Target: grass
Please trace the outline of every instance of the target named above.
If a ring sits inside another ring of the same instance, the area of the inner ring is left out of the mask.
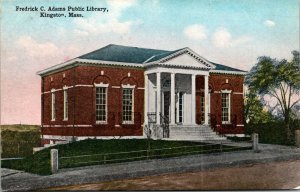
[[[1,125],[1,140],[2,152],[1,157],[3,158],[20,157],[30,156],[31,155],[33,151],[32,152],[33,147],[37,147],[39,146],[41,142],[40,135],[40,127],[36,125]]]
[[[90,140],[85,140],[62,145],[54,146],[38,152],[21,160],[16,160],[2,161],[2,167],[22,170],[43,175],[51,174],[50,165],[50,149],[54,148],[59,150],[60,164],[60,168],[66,168],[100,164],[109,163],[148,159],[149,158],[161,158],[178,156],[190,154],[209,153],[221,151],[221,145],[216,145],[198,146],[204,143],[189,142],[187,141],[174,141],[150,140],[151,150],[147,152],[148,143],[146,139],[124,139],[104,140],[100,140],[88,139]],[[240,149],[234,149],[226,146],[222,146],[222,151],[242,150]],[[81,156],[86,155],[82,157],[62,158],[64,157]],[[175,148],[170,150],[170,149],[159,150],[163,148]],[[140,151],[138,152],[126,153],[131,151]],[[115,153],[123,152],[120,154],[115,154]]]
[[[1,125],[1,131],[19,131],[17,132],[32,131],[39,132],[40,130],[40,126],[38,125],[28,125],[18,124],[15,124],[11,125]]]

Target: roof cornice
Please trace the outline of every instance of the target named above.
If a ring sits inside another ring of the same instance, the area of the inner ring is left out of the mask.
[[[246,75],[247,73],[248,72],[240,71],[234,71],[220,70],[210,70],[209,72],[211,73],[224,74],[240,75]]]
[[[118,62],[110,61],[98,60],[84,59],[76,58],[74,59],[73,59],[64,63],[59,64],[48,68],[44,70],[40,71],[37,72],[38,75],[42,76],[46,74],[51,73],[75,66],[75,64],[78,65],[84,64],[103,65],[119,66],[132,67],[136,67],[141,68],[145,67],[141,64],[137,63],[132,63]]]
[[[144,64],[145,69],[146,68],[149,68],[158,66],[165,67],[180,68],[191,69],[195,69],[208,71],[211,69],[207,67],[197,67],[193,66],[181,65],[177,65],[169,63],[147,63],[149,64]]]

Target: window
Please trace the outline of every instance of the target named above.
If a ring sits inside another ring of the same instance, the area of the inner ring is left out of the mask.
[[[221,93],[222,101],[222,123],[230,123],[230,94],[228,93]]]
[[[56,117],[55,104],[55,92],[51,92],[51,120],[54,121]]]
[[[63,104],[64,108],[64,120],[68,120],[68,94],[67,89],[64,89],[63,93],[64,97],[64,106]]]
[[[179,99],[178,103],[179,107],[179,112],[178,110],[179,113],[178,118],[178,122],[181,123],[183,122],[183,105],[184,99],[183,101],[184,96],[184,92],[179,92]]]
[[[105,87],[96,87],[96,123],[106,123],[107,121],[107,88]]]
[[[124,88],[123,91],[123,111],[122,115],[123,123],[133,123],[133,89],[129,88]]]

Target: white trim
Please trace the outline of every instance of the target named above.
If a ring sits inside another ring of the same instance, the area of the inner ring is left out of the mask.
[[[114,139],[118,138],[125,139],[143,139],[146,137],[144,136],[87,136],[89,137],[85,136],[74,136],[76,137],[71,136],[67,136],[51,135],[43,135],[44,140],[45,139],[54,140],[72,140],[72,138],[75,138],[77,140],[94,139]]]
[[[87,64],[97,64],[112,65],[123,66],[136,67],[143,68],[144,66],[143,64],[137,63],[116,62],[112,61],[96,60],[85,59],[76,58],[63,63],[61,63],[43,70],[37,72],[37,75],[43,76],[45,74],[61,70],[65,67],[69,67],[76,64],[78,65]]]
[[[103,84],[102,82],[99,84],[95,84],[96,88],[105,88],[105,121],[97,121],[96,119],[96,124],[108,124],[108,85],[110,84]],[[95,92],[96,95],[94,95],[95,97],[95,118],[97,118],[97,106],[96,101],[97,89]]]
[[[243,93],[241,92],[233,92],[233,94],[239,94],[243,95]]]
[[[110,86],[113,88],[122,88],[119,86]]]
[[[244,137],[247,135],[243,134],[225,134],[226,137],[235,137],[233,136],[238,137]]]
[[[41,94],[48,94],[48,93],[61,91],[65,89],[68,89],[76,87],[95,87],[92,85],[82,85],[78,84],[80,85],[70,86],[65,86],[61,89],[54,89],[51,91],[42,92]]]
[[[241,75],[246,75],[247,73],[248,72],[237,71],[233,71],[219,70],[211,70],[208,72],[213,73],[226,74]]]
[[[138,87],[137,89],[145,90],[144,89],[146,88],[142,87]]]
[[[200,70],[208,71],[211,69],[208,67],[202,67],[198,66],[200,67],[195,66],[181,65],[169,63],[147,63],[149,64],[144,64],[146,68],[155,67],[162,67],[174,69],[184,69],[182,68],[186,69],[197,70],[201,69]]]
[[[221,93],[228,94],[228,121],[222,121],[222,124],[231,124],[231,94],[232,90],[227,90],[227,89],[225,90],[221,90]],[[223,118],[222,109],[221,107],[221,119]],[[223,105],[222,102],[222,94],[221,97],[221,105]]]
[[[127,85],[123,84],[120,86],[123,88],[133,89],[137,86],[136,85],[132,85],[128,84]]]
[[[50,91],[45,91],[47,92],[43,92],[40,94],[47,94],[52,92]]]
[[[221,93],[227,93],[231,94],[232,90],[230,90],[224,89],[226,90],[221,90]]]
[[[95,87],[107,87],[105,88],[109,87],[109,84],[104,84],[103,82],[99,82],[101,83],[99,84],[94,83]]]
[[[56,110],[55,112],[56,108],[56,103],[55,99],[56,101],[55,95],[55,91],[53,88],[51,91],[51,121],[55,121],[56,117]]]
[[[209,76],[209,71],[202,70],[196,69],[189,69],[175,68],[171,68],[155,65],[157,66],[151,67],[153,68],[148,68],[145,72],[145,74],[158,73],[173,73],[180,74],[195,75],[199,75],[203,76],[205,75]]]
[[[64,90],[62,89],[51,89],[50,93],[51,92],[52,93]]]
[[[64,86],[63,91],[63,120],[66,121],[68,120],[68,113],[69,109],[68,104],[68,94],[66,86]]]
[[[104,125],[108,124],[107,121],[96,121],[96,124],[99,125]],[[107,114],[107,113],[106,112],[106,114]],[[106,117],[107,119],[107,116]]]
[[[212,63],[205,59],[189,48],[187,47],[184,48],[172,54],[162,58],[156,61],[150,62],[150,64],[157,63],[163,64],[161,63],[164,62],[183,54],[187,53],[188,54],[200,63],[206,65],[207,67],[205,68],[213,68],[215,67]],[[150,58],[146,60],[150,60]],[[190,67],[189,65],[188,67]]]
[[[122,83],[122,89],[123,87],[122,94],[122,124],[134,124],[134,119],[135,121],[134,116],[134,95],[135,97],[134,90],[135,86],[136,85],[132,86],[128,84],[129,85],[124,85],[124,87]],[[131,89],[132,91],[132,104],[131,108],[132,106],[131,115],[131,121],[124,121],[123,118],[123,99],[124,89]]]
[[[235,126],[240,127],[244,127],[244,124],[238,124]]]
[[[79,85],[75,85],[75,87],[93,87],[93,85],[87,85],[77,84]]]
[[[43,125],[43,127],[74,127],[72,126],[77,127],[94,127],[91,125]]]

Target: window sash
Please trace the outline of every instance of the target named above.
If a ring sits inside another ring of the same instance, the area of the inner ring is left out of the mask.
[[[68,118],[68,94],[67,90],[64,90],[64,120],[67,120]]]
[[[105,87],[96,87],[96,122],[99,123],[106,123],[107,121],[107,88]]]
[[[221,100],[222,106],[222,123],[230,123],[230,94],[228,93],[222,93],[222,98],[221,96],[222,102]]]
[[[53,93],[55,92],[51,93],[51,120],[54,121],[56,117],[55,101],[55,93]]]
[[[134,119],[133,112],[133,89],[129,88],[123,88],[122,105],[122,119],[123,123],[133,123]]]

